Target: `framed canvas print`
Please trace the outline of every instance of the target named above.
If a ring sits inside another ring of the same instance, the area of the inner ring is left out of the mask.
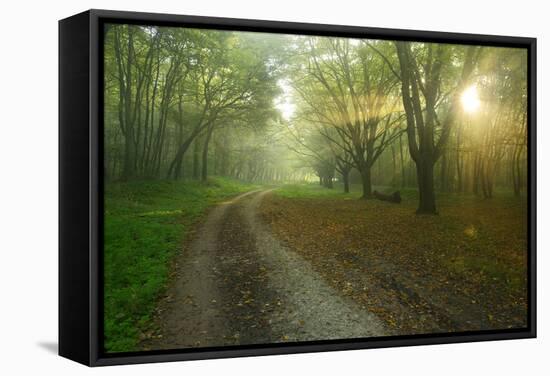
[[[60,203],[59,354],[90,366],[119,364],[535,337],[535,220],[536,40],[531,38],[478,35],[95,10],[90,10],[59,22]]]

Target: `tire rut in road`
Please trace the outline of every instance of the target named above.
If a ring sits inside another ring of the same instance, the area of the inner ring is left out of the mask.
[[[227,211],[218,236],[218,246],[215,254],[216,262],[216,272],[219,277],[219,289],[220,306],[226,325],[226,332],[230,333],[224,340],[225,344],[241,344],[270,343],[283,339],[283,334],[274,330],[272,326],[272,319],[282,314],[280,307],[282,303],[278,298],[278,294],[269,284],[269,272],[260,260],[256,247],[256,238],[247,225],[244,211],[250,198],[246,197],[233,205]]]

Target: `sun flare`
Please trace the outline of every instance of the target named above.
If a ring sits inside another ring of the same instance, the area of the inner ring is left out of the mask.
[[[463,92],[461,96],[461,101],[463,109],[467,112],[470,113],[476,112],[480,106],[481,103],[479,98],[477,89],[475,85],[472,85]]]

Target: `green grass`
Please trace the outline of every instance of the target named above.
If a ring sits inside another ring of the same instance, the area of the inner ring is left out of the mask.
[[[360,196],[360,191],[351,190],[353,191],[349,194],[345,194],[340,186],[336,184],[333,189],[328,189],[319,185],[318,183],[304,183],[300,184],[288,184],[280,187],[275,191],[277,195],[286,198],[337,198],[339,197],[344,198],[348,196],[356,198]]]
[[[353,199],[360,198],[362,194],[362,184],[350,184],[350,193],[344,193],[343,188],[343,184],[338,182],[334,182],[334,186],[331,190],[320,185],[317,182],[313,183],[308,183],[288,184],[280,187],[275,191],[278,196],[286,198],[332,198]],[[399,190],[403,198],[417,199],[417,190],[412,188],[398,188],[386,186],[373,186],[372,189],[384,193],[391,193],[397,190]]]
[[[170,262],[180,248],[183,239],[190,228],[209,206],[226,198],[254,188],[254,186],[223,178],[213,178],[206,185],[197,182],[149,181],[139,181],[124,183],[110,183],[105,187],[104,266],[104,347],[106,352],[122,352],[138,350],[139,335],[151,322],[152,314],[160,294],[164,291],[167,281]]]

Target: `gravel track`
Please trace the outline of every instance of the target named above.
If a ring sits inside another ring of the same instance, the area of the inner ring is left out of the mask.
[[[269,190],[248,192],[215,207],[198,230],[195,237],[178,257],[175,275],[166,295],[159,305],[156,319],[161,331],[153,338],[143,342],[143,349],[169,349],[193,347],[203,347],[368,337],[390,335],[379,318],[361,308],[327,284],[317,272],[302,258],[275,238],[267,226],[258,216],[258,208],[263,197],[271,192]]]

